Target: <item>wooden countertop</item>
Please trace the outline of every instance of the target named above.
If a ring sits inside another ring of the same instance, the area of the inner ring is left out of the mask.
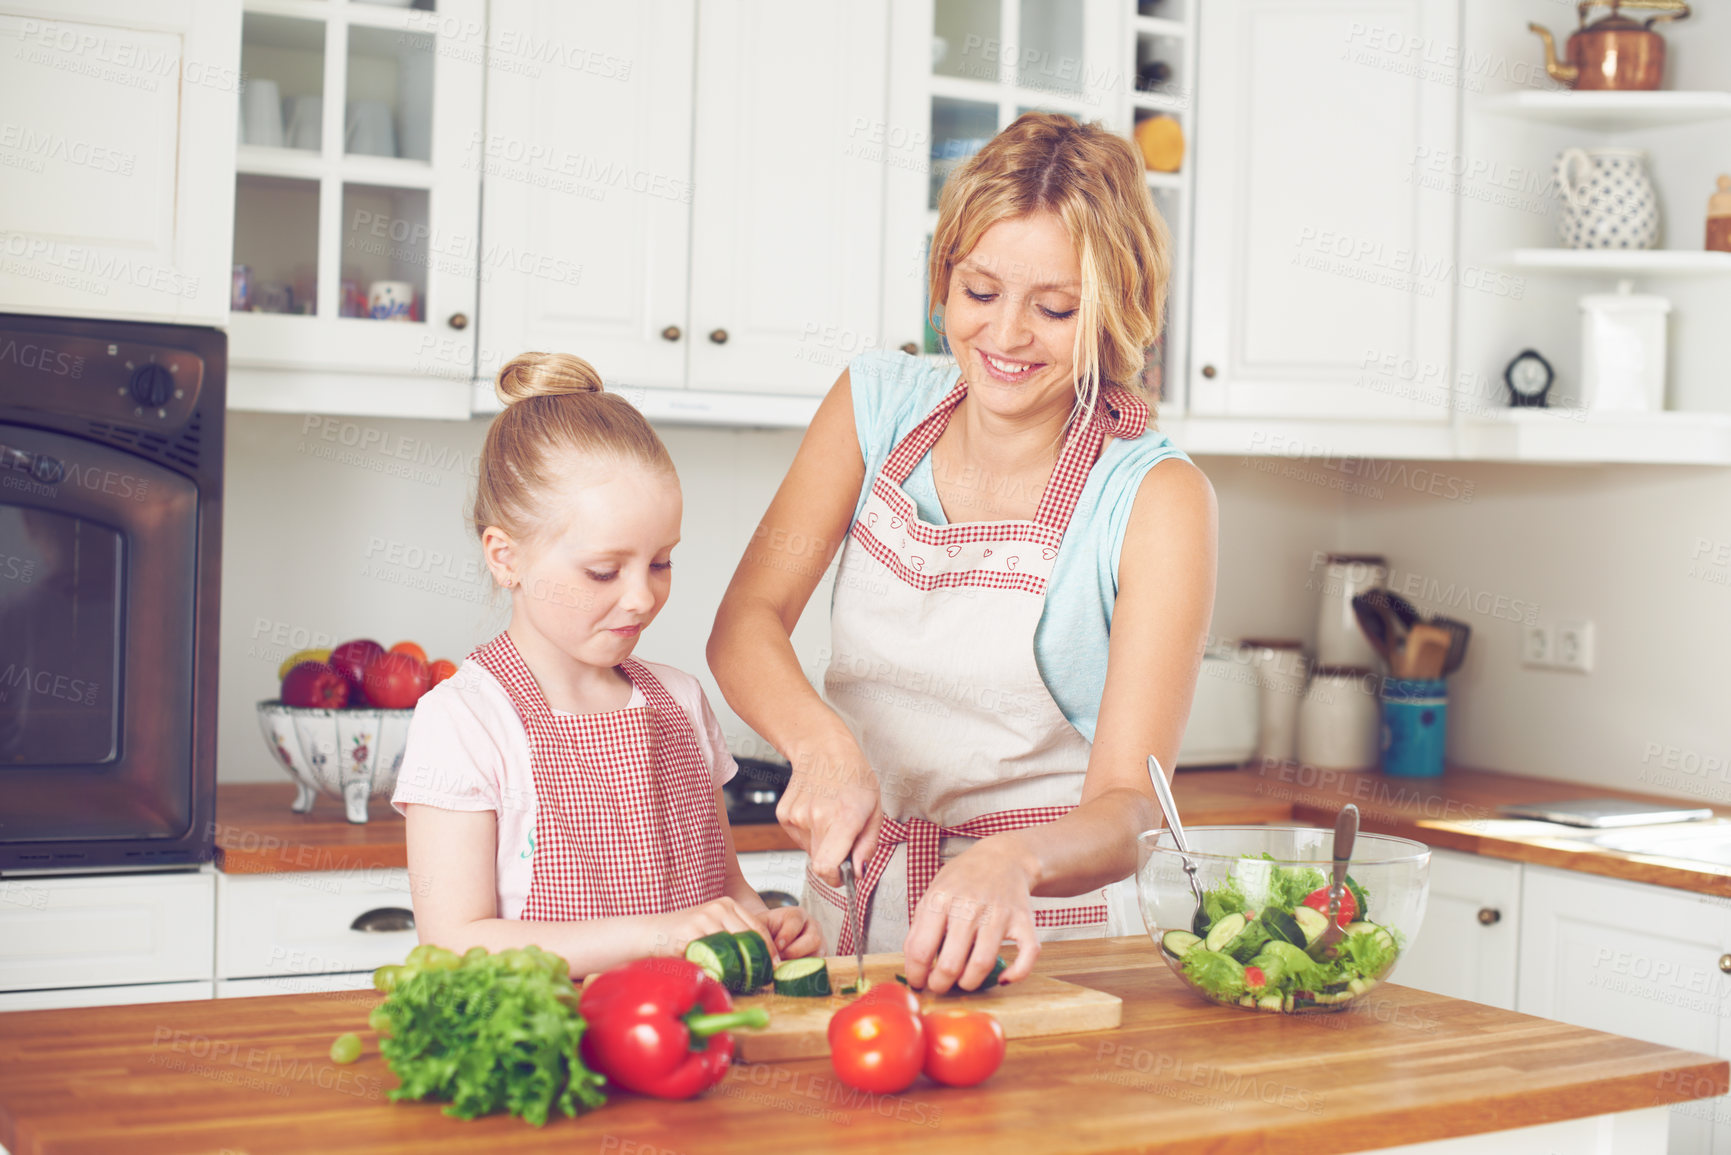
[[[1731,869],[1650,855],[1634,855],[1605,850],[1564,834],[1512,836],[1512,825],[1495,819],[1498,805],[1600,795],[1672,803],[1674,798],[1465,768],[1451,768],[1438,779],[1399,779],[1372,772],[1336,772],[1292,763],[1211,771],[1186,771],[1177,775],[1173,789],[1187,825],[1294,823],[1331,826],[1340,807],[1350,802],[1359,806],[1363,830],[1415,839],[1427,845],[1731,898]],[[218,785],[216,866],[230,874],[406,867],[403,822],[383,799],[374,800],[367,825],[349,825],[338,802],[321,796],[309,814],[297,815],[288,808],[295,789],[287,783]],[[736,849],[743,852],[798,849],[778,824],[734,826]],[[1716,813],[1731,818],[1731,808],[1715,807]]]
[[[940,1088],[922,1080],[902,1095],[868,1096],[839,1085],[823,1058],[738,1067],[702,1100],[670,1104],[616,1092],[607,1106],[573,1121],[556,1115],[543,1130],[502,1115],[466,1123],[444,1116],[436,1104],[389,1104],[384,1093],[396,1084],[364,1022],[378,995],[366,992],[8,1013],[0,1037],[0,1142],[15,1155],[93,1151],[294,1153],[633,1150],[728,1152],[903,1149],[917,1142],[936,1149],[1010,1152],[1159,1150],[1174,1153],[1277,1151],[1297,1155],[1362,1150],[1650,1107],[1723,1094],[1731,1082],[1726,1061],[1394,986],[1385,986],[1349,1012],[1292,1018],[1216,1007],[1182,989],[1143,937],[1048,943],[1036,968],[1124,998],[1124,1025],[1113,1031],[1012,1041],[1002,1070],[977,1089]],[[362,1034],[366,1054],[351,1066],[333,1066],[326,1053],[333,1037],[351,1029]]]

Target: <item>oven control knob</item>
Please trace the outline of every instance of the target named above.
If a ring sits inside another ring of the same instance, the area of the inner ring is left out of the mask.
[[[174,390],[174,380],[168,369],[159,364],[149,363],[138,367],[132,375],[129,384],[129,390],[134,400],[141,406],[153,408],[162,406],[172,397]]]

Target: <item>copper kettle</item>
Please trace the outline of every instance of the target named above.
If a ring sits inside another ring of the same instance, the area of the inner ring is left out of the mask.
[[[1661,84],[1664,61],[1664,40],[1651,26],[1662,21],[1682,19],[1690,13],[1685,0],[1583,0],[1577,5],[1580,27],[1568,37],[1564,61],[1557,58],[1551,32],[1536,23],[1529,23],[1529,30],[1539,35],[1544,43],[1546,72],[1550,77],[1578,90],[1656,90]],[[1621,15],[1619,8],[1656,10],[1661,13],[1643,22]],[[1609,5],[1611,14],[1589,25],[1585,18],[1591,7]]]

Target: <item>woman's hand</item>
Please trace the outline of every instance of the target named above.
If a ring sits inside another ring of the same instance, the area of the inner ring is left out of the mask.
[[[971,990],[978,987],[992,969],[1005,938],[1016,942],[1018,955],[1001,976],[1003,982],[1019,981],[1030,973],[1040,950],[1030,903],[1034,875],[1008,835],[985,838],[941,868],[916,907],[904,948],[906,976],[911,987],[941,994],[956,986]]]
[[[709,934],[725,931],[731,932],[756,931],[770,946],[773,961],[777,961],[775,940],[762,917],[729,897],[722,897],[696,907],[645,917],[646,935],[637,956],[682,957],[690,942]]]
[[[773,949],[783,958],[799,958],[814,955],[822,948],[821,932],[815,921],[809,919],[805,911],[799,906],[769,908],[765,915],[764,922],[774,936],[770,941]]]
[[[879,781],[854,739],[846,731],[811,751],[794,753],[790,782],[777,804],[776,818],[798,845],[810,854],[812,873],[831,887],[841,886],[839,866],[849,856],[861,870],[875,849],[883,817]]]

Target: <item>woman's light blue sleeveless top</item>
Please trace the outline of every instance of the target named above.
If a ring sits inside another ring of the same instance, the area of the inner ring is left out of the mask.
[[[1128,520],[1143,477],[1152,466],[1168,458],[1189,459],[1162,434],[1151,429],[1135,440],[1109,439],[1086,482],[1056,560],[1034,642],[1036,663],[1044,682],[1064,716],[1092,743],[1106,678],[1109,633],[1118,586],[1118,564]],[[872,351],[855,358],[849,366],[854,418],[868,479],[855,506],[858,517],[871,482],[899,441],[955,386],[960,370],[895,351]],[[929,454],[915,466],[904,487],[926,522],[941,525],[947,522],[936,491]]]

